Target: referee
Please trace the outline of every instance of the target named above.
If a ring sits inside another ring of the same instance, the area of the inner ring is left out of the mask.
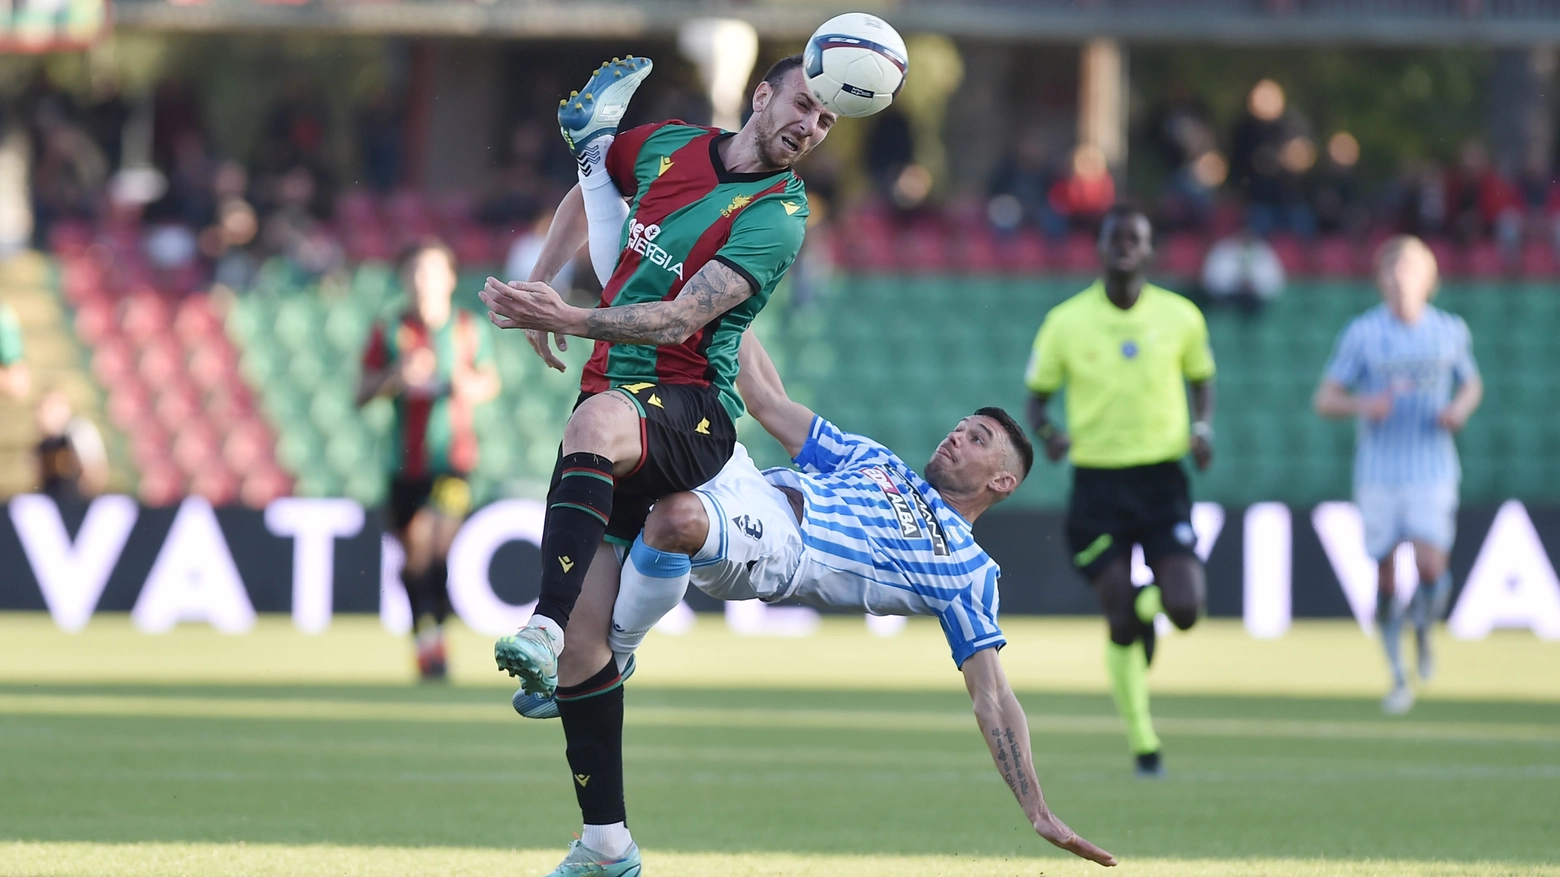
[[[1074,563],[1099,594],[1109,631],[1106,662],[1116,704],[1125,722],[1138,776],[1162,776],[1161,746],[1150,719],[1146,672],[1154,650],[1154,618],[1163,611],[1180,630],[1192,628],[1204,604],[1205,573],[1195,553],[1188,480],[1180,461],[1189,451],[1200,471],[1212,462],[1213,364],[1205,321],[1197,307],[1181,296],[1144,282],[1153,254],[1151,223],[1141,209],[1118,205],[1103,217],[1098,246],[1103,278],[1049,311],[1037,335],[1024,379],[1032,395],[1028,410],[1029,422],[1053,463],[1069,453],[1075,474],[1066,528]],[[1131,580],[1132,546],[1141,546],[1156,583],[1137,590]],[[1065,385],[1067,433],[1049,419],[1046,402]],[[1191,419],[1188,415],[1186,384],[1190,383]]]

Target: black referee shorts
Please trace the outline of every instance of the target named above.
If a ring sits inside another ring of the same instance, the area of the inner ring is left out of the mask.
[[[1191,522],[1191,501],[1187,476],[1179,461],[1170,461],[1149,465],[1111,469],[1075,467],[1066,528],[1074,566],[1091,581],[1118,557],[1129,556],[1133,545],[1142,546],[1147,563],[1172,554],[1194,555],[1195,537]]]
[[[605,533],[607,541],[624,546],[630,546],[643,527],[652,505],[663,496],[694,489],[713,478],[732,456],[736,442],[736,427],[721,402],[718,389],[712,386],[633,383],[606,392],[620,392],[633,401],[640,416],[642,456],[632,471],[616,479],[611,516]],[[549,490],[556,488],[561,478],[561,450]],[[581,393],[576,403],[576,408],[594,393]]]

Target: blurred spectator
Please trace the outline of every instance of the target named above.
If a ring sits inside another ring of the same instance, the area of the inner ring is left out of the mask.
[[[1265,235],[1284,230],[1307,236],[1315,232],[1314,218],[1304,198],[1301,176],[1315,164],[1316,150],[1302,118],[1287,109],[1287,99],[1281,87],[1271,79],[1263,79],[1254,85],[1248,96],[1247,113],[1233,130],[1230,163],[1230,175],[1246,196],[1247,221],[1258,234]]]
[[[34,237],[40,247],[44,245],[55,222],[66,219],[87,219],[92,216],[98,199],[108,178],[108,166],[102,153],[87,134],[69,119],[63,96],[51,96],[38,102],[33,119],[34,154],[32,161],[32,181]]]
[[[1325,156],[1309,179],[1310,200],[1319,231],[1330,233],[1360,231],[1369,223],[1369,212],[1361,202],[1356,174],[1360,151],[1358,141],[1350,132],[1339,131],[1328,140]]]
[[[507,159],[499,169],[491,193],[482,205],[479,216],[482,221],[492,224],[522,227],[532,222],[561,198],[563,191],[574,183],[572,171],[566,185],[554,182],[545,170],[549,159],[549,145],[554,141],[562,142],[556,128],[534,120],[523,120],[514,127],[509,138]]]
[[[24,359],[23,335],[19,318],[10,304],[0,299],[0,396],[18,400],[25,399],[31,392],[30,372]]]
[[[542,251],[553,215],[547,214],[534,221],[531,226],[514,239],[507,253],[505,268],[505,277],[512,280],[529,280],[532,271]],[[574,261],[571,260],[560,269],[554,277],[551,286],[567,299],[573,287]]]
[[[111,76],[102,75],[94,77],[90,104],[84,114],[83,125],[87,133],[103,153],[110,171],[117,169],[123,165],[123,149],[124,129],[130,117],[130,110],[122,95],[119,81]]]
[[[1203,289],[1212,303],[1232,305],[1247,311],[1254,311],[1281,294],[1286,284],[1285,270],[1276,252],[1264,239],[1248,229],[1215,243],[1206,257],[1203,268]]]
[[[182,79],[164,79],[155,86],[153,100],[153,164],[162,169],[172,168],[177,162],[177,155],[181,142],[191,135],[204,139],[205,117],[198,98],[187,82]]]
[[[1104,154],[1097,145],[1087,143],[1076,146],[1072,155],[1069,174],[1053,184],[1049,194],[1049,203],[1052,210],[1067,221],[1074,229],[1092,230],[1115,202],[1116,191],[1114,180],[1109,171]]]
[[[259,269],[259,262],[250,247],[257,235],[259,222],[252,207],[241,198],[229,198],[219,205],[217,223],[202,232],[201,244],[202,254],[213,263],[212,281],[214,285],[236,292],[246,291],[253,283]]]
[[[269,209],[274,205],[291,209],[302,207],[315,216],[328,216],[333,182],[333,166],[328,152],[326,112],[309,80],[298,76],[288,83],[278,104],[271,112],[264,127],[255,162],[257,197],[262,208]],[[302,204],[295,203],[300,169],[308,176],[309,198]]]
[[[1049,236],[1058,237],[1066,233],[1066,222],[1050,206],[1050,191],[1055,178],[1044,133],[1039,128],[1031,128],[1022,135],[1011,155],[1004,159],[991,178],[989,189],[988,218],[999,229],[1010,230],[1022,223],[1038,228]]]
[[[912,163],[914,155],[913,138],[908,118],[892,106],[875,116],[876,120],[867,138],[864,158],[865,168],[872,181],[877,192],[892,201],[895,186],[904,170]]]
[[[1205,104],[1194,96],[1184,81],[1173,84],[1165,103],[1153,113],[1148,128],[1150,138],[1168,171],[1159,209],[1160,225],[1167,229],[1200,227],[1208,221],[1212,211],[1214,190],[1227,179],[1228,161],[1217,151],[1217,140],[1211,114]]]
[[[109,473],[106,453],[100,432],[90,420],[75,415],[68,397],[60,390],[51,388],[40,394],[33,416],[41,439],[35,448],[39,490],[62,504],[81,502],[102,492],[107,482]]]
[[[1476,139],[1463,144],[1456,169],[1446,175],[1446,197],[1450,221],[1448,229],[1461,241],[1465,242],[1492,234],[1503,247],[1514,248],[1520,241],[1523,211],[1521,194],[1515,185],[1500,175],[1491,163],[1487,148]]]
[[[402,140],[403,118],[399,107],[388,89],[381,84],[371,95],[357,116],[357,140],[364,181],[380,195],[389,193],[400,180],[403,151]]]
[[[265,252],[283,257],[305,282],[332,274],[345,267],[345,258],[340,245],[314,217],[310,210],[316,193],[314,176],[306,167],[299,165],[276,178],[273,190],[275,206],[264,222],[262,242]]]

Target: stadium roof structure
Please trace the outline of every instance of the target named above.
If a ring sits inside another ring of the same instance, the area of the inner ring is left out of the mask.
[[[115,17],[118,26],[136,29],[202,31],[294,29],[401,35],[537,38],[588,38],[668,35],[692,17],[727,17],[747,20],[766,38],[803,38],[823,19],[840,11],[867,10],[881,14],[901,29],[987,39],[1073,41],[1095,37],[1113,37],[1136,42],[1189,42],[1238,44],[1533,45],[1560,41],[1560,0],[850,0],[390,0],[116,0]]]

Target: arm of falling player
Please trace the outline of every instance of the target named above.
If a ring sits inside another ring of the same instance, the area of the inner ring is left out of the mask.
[[[1114,856],[1079,836],[1050,810],[1045,800],[1036,775],[1026,717],[1006,677],[995,648],[986,648],[967,658],[961,667],[979,727],[997,768],[1037,833],[1052,844],[1073,854],[1105,866],[1113,866],[1116,862]]]
[[[750,328],[744,334],[739,353],[739,370],[736,384],[751,415],[782,445],[794,460],[809,439],[815,414],[809,407],[790,399],[771,359]]]

